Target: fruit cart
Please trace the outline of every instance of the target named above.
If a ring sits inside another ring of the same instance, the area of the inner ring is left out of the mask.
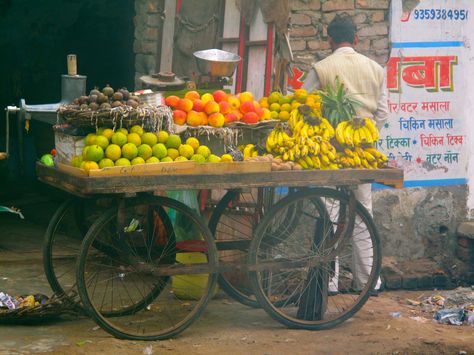
[[[398,169],[362,169],[240,172],[231,170],[224,174],[181,172],[170,171],[154,175],[83,176],[37,163],[37,174],[40,181],[65,191],[74,196],[60,207],[49,224],[44,245],[44,264],[49,282],[56,293],[79,293],[84,310],[105,330],[119,338],[145,340],[165,339],[176,335],[197,319],[216,294],[217,280],[222,289],[244,304],[261,307],[275,319],[288,327],[314,330],[331,328],[353,316],[364,304],[378,281],[381,264],[380,240],[370,214],[354,197],[351,188],[361,184],[376,183],[400,187],[403,181],[403,171]],[[200,214],[183,203],[164,195],[163,191],[190,189],[228,191],[208,204],[213,210],[207,226]],[[365,260],[357,260],[356,248],[364,249]]]

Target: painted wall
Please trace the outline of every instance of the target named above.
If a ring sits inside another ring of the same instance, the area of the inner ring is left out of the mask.
[[[388,95],[389,119],[382,132],[379,147],[386,152],[389,157],[391,165],[403,168],[405,172],[406,186],[443,186],[457,184],[466,184],[469,155],[467,121],[465,106],[469,80],[467,73],[469,69],[469,25],[472,21],[474,6],[472,1],[425,0],[411,11],[403,12],[401,1],[393,1],[391,8],[391,54],[386,66]]]

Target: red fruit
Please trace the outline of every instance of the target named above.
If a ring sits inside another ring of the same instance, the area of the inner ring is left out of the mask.
[[[201,118],[199,115],[199,113],[193,110],[191,110],[187,115],[187,119],[186,121],[189,126],[195,127],[201,125]]]
[[[183,98],[185,99],[179,99],[179,100],[177,104],[177,108],[180,110],[187,112],[191,111],[193,107],[193,102],[189,99]]]
[[[217,90],[212,94],[214,98],[214,100],[218,103],[220,103],[222,101],[226,101],[228,95],[222,90]]]
[[[246,101],[241,104],[240,109],[242,113],[255,112],[255,108],[253,102],[251,101]]]
[[[197,99],[193,101],[193,110],[197,112],[203,112],[205,107],[205,105],[201,99]]]
[[[234,113],[229,113],[224,116],[225,120],[225,124],[226,124],[237,121],[239,120],[238,116]]]
[[[221,113],[217,112],[218,113],[214,113],[208,117],[208,121],[211,126],[216,127],[221,127],[224,125],[225,119],[223,115]]]
[[[213,101],[208,101],[205,105],[205,112],[209,115],[219,112],[220,108],[219,104],[217,102]]]
[[[225,115],[226,114],[231,112],[232,108],[230,104],[226,101],[221,101],[220,103],[219,101],[220,113],[221,113]]]
[[[200,99],[200,94],[196,91],[189,91],[185,94],[184,98],[188,99],[192,101],[197,100],[195,99]]]
[[[187,117],[187,113],[181,110],[174,110],[173,113],[173,119],[175,124],[179,125],[183,125],[186,123]]]
[[[165,104],[170,107],[175,108],[177,107],[178,101],[181,99],[178,96],[172,95],[165,98]]]
[[[264,118],[265,114],[264,110],[262,108],[258,107],[255,110],[255,114],[256,112],[260,120],[262,120]]]
[[[255,124],[259,122],[259,118],[257,114],[254,112],[249,112],[245,113],[242,119],[242,122],[249,124]]]

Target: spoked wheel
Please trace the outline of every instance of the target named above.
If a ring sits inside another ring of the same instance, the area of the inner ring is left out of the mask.
[[[209,228],[217,241],[217,245],[219,260],[223,262],[246,262],[248,249],[255,230],[258,224],[271,207],[290,192],[294,192],[294,189],[282,188],[260,188],[258,189],[236,190],[229,190],[221,199],[214,209],[209,222]],[[254,295],[246,272],[235,271],[219,274],[218,282],[220,287],[231,297],[241,303],[253,307],[260,307]],[[298,217],[293,213],[287,216],[287,222],[293,221]]]
[[[288,327],[315,330],[331,328],[351,317],[364,305],[379,276],[381,264],[381,251],[378,233],[368,212],[361,204],[350,198],[347,193],[331,189],[317,188],[293,194],[280,201],[264,218],[258,227],[250,247],[248,264],[251,270],[249,276],[257,299],[263,308],[275,319]],[[283,231],[279,222],[291,209],[299,209],[301,214],[297,225]]]
[[[75,271],[76,259],[79,252],[81,243],[88,229],[92,224],[97,216],[95,213],[97,211],[96,200],[85,200],[73,198],[62,203],[51,219],[46,231],[43,244],[43,263],[45,274],[50,285],[55,294],[60,295],[68,295],[72,296],[77,295],[77,291],[75,279]]]
[[[215,246],[210,232],[195,212],[180,202],[164,197],[141,197],[130,201],[125,201],[117,208],[111,209],[95,222],[88,232],[82,244],[77,266],[77,279],[79,292],[86,311],[103,329],[118,338],[137,340],[161,340],[174,336],[182,331],[200,316],[210,298],[217,279],[217,274],[209,272],[217,267],[217,258]],[[170,233],[162,223],[165,219],[156,212],[165,211],[168,217],[174,224]],[[154,216],[153,223],[150,223],[150,215]],[[192,269],[200,268],[198,272]]]

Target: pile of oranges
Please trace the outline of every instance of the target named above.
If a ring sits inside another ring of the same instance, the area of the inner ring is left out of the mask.
[[[251,92],[243,92],[236,95],[227,94],[224,90],[217,90],[211,93],[206,93],[201,96],[197,91],[187,91],[183,98],[173,95],[166,97],[165,104],[173,109],[173,115],[174,123],[178,125],[188,125],[193,127],[202,126],[206,126],[221,127],[237,121],[249,124],[255,124],[263,120],[271,119],[271,113],[269,107],[263,106],[255,100]]]

